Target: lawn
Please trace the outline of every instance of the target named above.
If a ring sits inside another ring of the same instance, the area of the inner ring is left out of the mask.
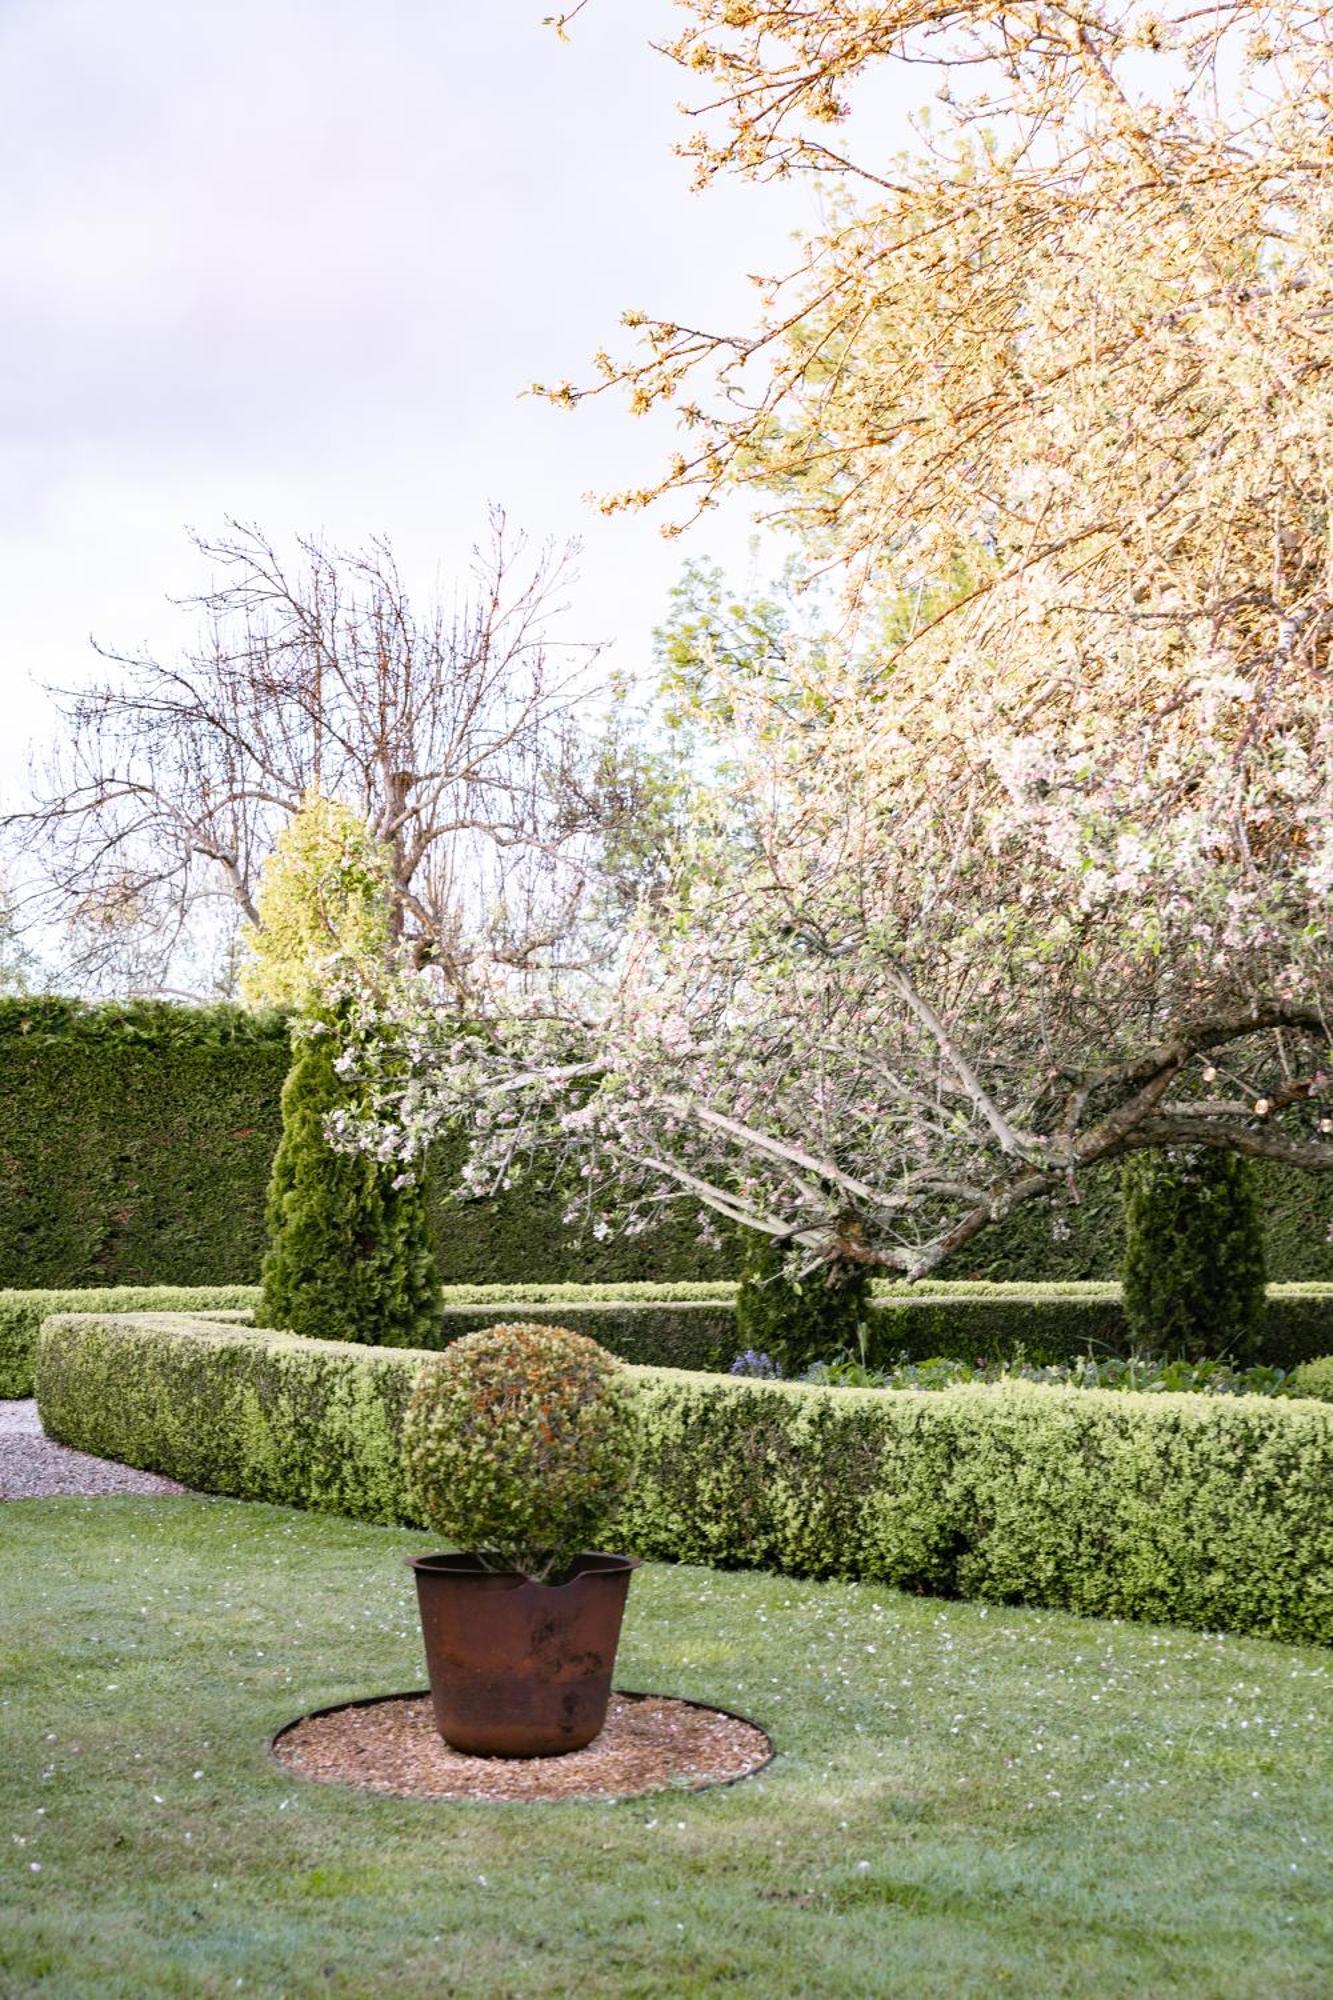
[[[1320,1996],[1333,1989],[1333,1657],[1318,1650],[898,1595],[885,1588],[651,1566],[634,1583],[618,1682],[740,1707],[774,1731],[781,1755],[763,1776],[727,1790],[611,1804],[499,1807],[413,1803],[297,1782],[266,1759],[267,1734],[302,1710],[356,1695],[423,1685],[410,1579],[400,1560],[422,1536],[228,1501],[106,1499],[9,1502],[0,1514],[1,1992],[140,2000],[146,1995],[678,1995],[1143,1996]]]

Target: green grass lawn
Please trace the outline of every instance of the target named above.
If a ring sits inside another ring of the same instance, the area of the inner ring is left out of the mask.
[[[0,1992],[140,2000],[144,1995],[665,1995],[1148,1996],[1324,1996],[1333,1990],[1333,1655],[1260,1642],[899,1596],[886,1588],[650,1566],[634,1581],[618,1682],[737,1706],[772,1729],[781,1754],[764,1775],[727,1790],[604,1804],[487,1807],[402,1801],[299,1782],[267,1760],[267,1734],[303,1710],[353,1696],[423,1685],[414,1602],[402,1559],[423,1537],[239,1502],[112,1499],[8,1503],[0,1512]]]

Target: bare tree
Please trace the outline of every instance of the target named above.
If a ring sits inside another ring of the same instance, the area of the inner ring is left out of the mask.
[[[469,962],[480,950],[522,964],[568,951],[589,903],[606,746],[596,740],[596,647],[553,643],[549,631],[575,550],[530,549],[496,509],[465,595],[416,610],[385,539],[351,552],[301,537],[290,563],[257,525],[230,520],[220,538],[191,537],[215,574],[210,590],[183,603],[200,613],[204,637],[178,664],[96,648],[112,670],[86,689],[53,689],[66,729],[32,807],[5,820],[43,877],[24,915],[66,924],[72,943],[71,975],[85,985],[171,988],[205,937],[217,959],[238,918],[254,922],[256,877],[280,827],[312,790],[352,806],[391,849],[395,936],[438,964],[461,995]]]

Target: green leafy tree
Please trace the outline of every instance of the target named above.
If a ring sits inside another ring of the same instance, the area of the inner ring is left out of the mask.
[[[779,678],[788,648],[797,638],[812,641],[812,618],[799,616],[788,577],[766,590],[749,592],[732,588],[719,565],[691,558],[670,591],[667,617],[654,633],[654,652],[668,728],[692,734],[702,715],[731,717],[731,684]]]
[[[1262,1224],[1249,1161],[1219,1148],[1132,1154],[1125,1166],[1126,1233],[1123,1272],[1125,1314],[1135,1347],[1190,1356],[1247,1355],[1257,1347],[1265,1316],[1265,1262]]]
[[[968,594],[993,564],[984,551],[951,561],[943,579],[906,588],[888,578],[863,591],[854,628],[829,589],[802,577],[798,557],[789,558],[778,577],[758,588],[734,587],[720,566],[698,558],[687,561],[669,594],[667,617],[654,632],[654,654],[665,723],[691,745],[705,726],[712,733],[735,722],[735,697],[738,691],[760,689],[776,704],[791,703],[809,721],[808,679],[827,671],[849,650],[860,663],[867,686],[882,677],[884,658],[896,652],[916,630]],[[799,675],[788,670],[795,655],[803,662]]]
[[[0,994],[22,996],[41,989],[43,982],[43,969],[23,936],[11,894],[6,886],[0,881]]]
[[[408,1178],[397,1164],[384,1164],[368,1155],[335,1152],[326,1139],[327,1120],[347,1105],[347,1088],[338,1072],[339,1034],[335,1009],[325,1017],[308,1020],[298,1026],[292,1066],[282,1093],[282,1135],[271,1178],[268,1201],[269,1249],[263,1265],[259,1323],[318,1338],[351,1340],[374,1345],[427,1345],[438,1323],[441,1294],[428,1213],[427,1171],[424,1165]]]

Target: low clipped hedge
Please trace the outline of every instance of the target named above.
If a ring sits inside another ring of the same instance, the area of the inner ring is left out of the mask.
[[[615,1523],[614,1538],[642,1556],[872,1580],[911,1590],[1252,1633],[1294,1641],[1333,1643],[1333,1410],[1320,1403],[979,1384],[927,1394],[832,1389],[636,1368],[632,1373],[643,1448],[631,1496]],[[400,1452],[403,1415],[425,1353],[312,1341],[183,1316],[94,1314],[51,1317],[39,1336],[37,1394],[47,1432],[64,1443],[175,1477],[199,1489],[395,1522],[410,1519]]]
[[[870,1363],[886,1367],[901,1353],[913,1361],[937,1355],[956,1359],[1003,1358],[1022,1350],[1025,1359],[1040,1365],[1069,1363],[1088,1351],[1124,1356],[1131,1346],[1118,1284],[1106,1282],[1033,1284],[933,1283],[917,1291],[879,1285],[870,1319]],[[1333,1285],[1320,1283],[1270,1285],[1263,1334],[1254,1352],[1237,1358],[1245,1362],[1290,1368],[1328,1352],[1333,1342]],[[1221,1357],[1221,1344],[1209,1353]]]
[[[34,1361],[39,1328],[46,1317],[66,1312],[112,1314],[160,1311],[195,1313],[252,1309],[258,1301],[258,1288],[251,1286],[219,1286],[211,1287],[127,1287],[79,1290],[0,1290],[0,1399],[27,1397],[33,1394]]]
[[[589,1336],[622,1359],[634,1364],[673,1369],[712,1371],[726,1368],[736,1352],[734,1307],[730,1303],[689,1300],[670,1302],[580,1299],[563,1303],[509,1299],[502,1303],[455,1304],[448,1293],[440,1327],[441,1347],[461,1335],[513,1321],[517,1305],[525,1322],[563,1327]]]
[[[1021,1356],[1037,1365],[1067,1365],[1087,1352],[1125,1356],[1130,1344],[1118,1285],[1110,1282],[1001,1283],[959,1281],[931,1283],[924,1289],[878,1283],[868,1319],[868,1363],[887,1368],[903,1355],[911,1362],[939,1356],[972,1362]],[[734,1309],[736,1285],[719,1282],[663,1285],[445,1287],[444,1337],[499,1322],[520,1302],[538,1320],[552,1319],[593,1336],[625,1359],[646,1366],[709,1370],[726,1367],[738,1348]],[[1333,1284],[1270,1286],[1264,1336],[1257,1352],[1239,1359],[1286,1368],[1327,1353],[1333,1344]]]
[[[934,1282],[926,1292],[884,1282],[877,1284],[869,1322],[869,1362],[876,1367],[940,1357],[976,1362],[1021,1357],[1036,1365],[1066,1365],[1090,1350],[1099,1355],[1124,1355],[1129,1344],[1117,1285],[1100,1282],[1008,1283]],[[622,1358],[637,1365],[708,1371],[725,1369],[737,1351],[734,1281],[673,1283],[446,1285],[437,1344],[512,1319],[516,1305],[535,1323],[561,1324],[592,1337]],[[257,1286],[128,1288],[81,1291],[0,1291],[0,1398],[30,1395],[36,1331],[46,1315],[63,1312],[212,1311],[219,1307],[252,1308],[259,1302]],[[1333,1284],[1270,1286],[1266,1335],[1259,1352],[1241,1359],[1290,1369],[1333,1349]]]
[[[726,1366],[734,1354],[734,1284],[719,1281],[675,1284],[447,1286],[437,1345],[442,1347],[463,1334],[512,1320],[516,1304],[535,1323],[560,1324],[590,1336],[627,1361],[656,1366],[707,1370]],[[251,1311],[259,1304],[258,1286],[201,1288],[119,1288],[79,1291],[0,1291],[0,1399],[32,1395],[37,1332],[45,1317],[68,1312],[127,1313],[156,1312],[213,1314],[220,1309]]]

